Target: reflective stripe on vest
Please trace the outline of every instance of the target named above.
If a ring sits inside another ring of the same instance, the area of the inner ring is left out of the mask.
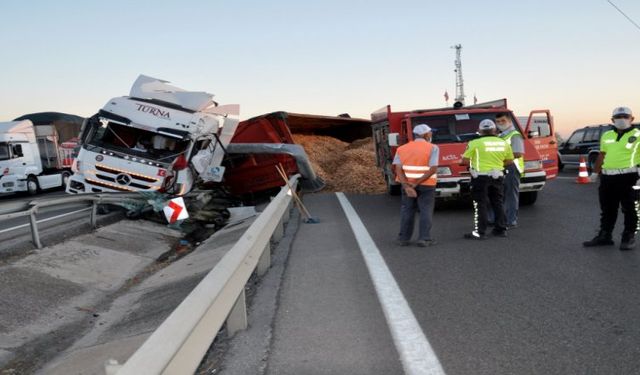
[[[601,142],[601,147],[605,154],[604,161],[602,167],[604,170],[613,169],[618,169],[633,168],[640,164],[640,153],[638,149],[640,145],[640,130],[636,129],[624,133],[617,141],[618,133],[614,130],[609,130],[602,135]]]
[[[430,170],[429,161],[433,147],[432,143],[419,141],[413,141],[398,148],[397,153],[400,159],[403,171],[409,182],[413,183]],[[422,185],[429,186],[435,186],[437,182],[437,175],[434,174],[420,184]],[[399,177],[395,179],[399,182]]]
[[[522,156],[514,160],[516,167],[521,175],[524,173],[524,157]],[[522,135],[516,130],[514,129],[511,131],[502,138],[509,143],[511,145],[512,145],[512,141],[510,140],[516,135],[520,135],[523,139]]]

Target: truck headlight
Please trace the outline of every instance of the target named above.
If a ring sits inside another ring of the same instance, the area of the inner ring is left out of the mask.
[[[542,161],[540,160],[536,160],[532,161],[525,161],[524,165],[524,169],[527,170],[542,169]]]
[[[441,176],[450,176],[452,173],[450,168],[448,167],[438,167],[437,172],[438,175]]]

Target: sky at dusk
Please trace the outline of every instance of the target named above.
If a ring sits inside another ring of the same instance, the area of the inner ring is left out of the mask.
[[[567,135],[574,127],[608,122],[614,106],[627,105],[640,115],[640,96],[637,92],[640,81],[640,31],[605,0],[471,1],[249,1],[37,1],[0,1],[0,121],[10,120],[23,114],[50,110],[90,116],[112,97],[126,95],[139,73],[167,80],[184,89],[211,92],[221,104],[240,103],[242,119],[278,110],[328,115],[347,114],[368,119],[371,112],[387,104],[402,110],[443,106],[445,89],[452,98],[455,93],[454,44],[461,44],[467,104],[473,101],[474,92],[480,102],[506,97],[516,115],[526,115],[530,109],[551,108],[560,134]],[[614,0],[615,4],[636,22],[640,22],[640,1]]]

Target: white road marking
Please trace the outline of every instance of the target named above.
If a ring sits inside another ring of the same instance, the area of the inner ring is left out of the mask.
[[[79,210],[70,212],[55,216],[51,217],[45,219],[37,220],[37,223],[41,223],[49,221],[54,220],[67,216],[77,213],[90,210],[93,208],[91,207],[87,208],[86,208]],[[0,234],[11,231],[19,229],[30,226],[30,225],[31,224],[28,223],[24,224],[9,228],[1,230],[0,229]]]
[[[445,373],[436,355],[422,330],[391,272],[385,262],[378,249],[363,223],[346,197],[343,193],[335,193],[343,209],[355,236],[366,264],[384,313],[396,347],[400,355],[401,361],[406,374],[411,375],[440,375]]]

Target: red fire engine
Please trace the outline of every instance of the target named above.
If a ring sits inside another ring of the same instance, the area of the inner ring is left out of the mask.
[[[478,137],[477,130],[480,121],[484,119],[495,120],[497,113],[508,113],[517,129],[523,134],[525,146],[525,170],[521,178],[520,199],[521,204],[526,205],[535,203],[539,191],[543,189],[546,181],[556,177],[558,171],[557,160],[557,147],[553,127],[553,118],[548,110],[533,110],[523,125],[508,107],[506,98],[490,102],[456,108],[425,109],[410,111],[394,112],[387,106],[371,114],[378,166],[381,170],[386,181],[389,193],[395,195],[400,193],[400,185],[395,182],[395,173],[392,163],[397,147],[412,140],[413,136],[412,128],[418,124],[424,123],[433,129],[432,143],[439,145],[440,154],[436,192],[437,198],[455,198],[470,195],[470,172],[459,164],[468,141]]]

